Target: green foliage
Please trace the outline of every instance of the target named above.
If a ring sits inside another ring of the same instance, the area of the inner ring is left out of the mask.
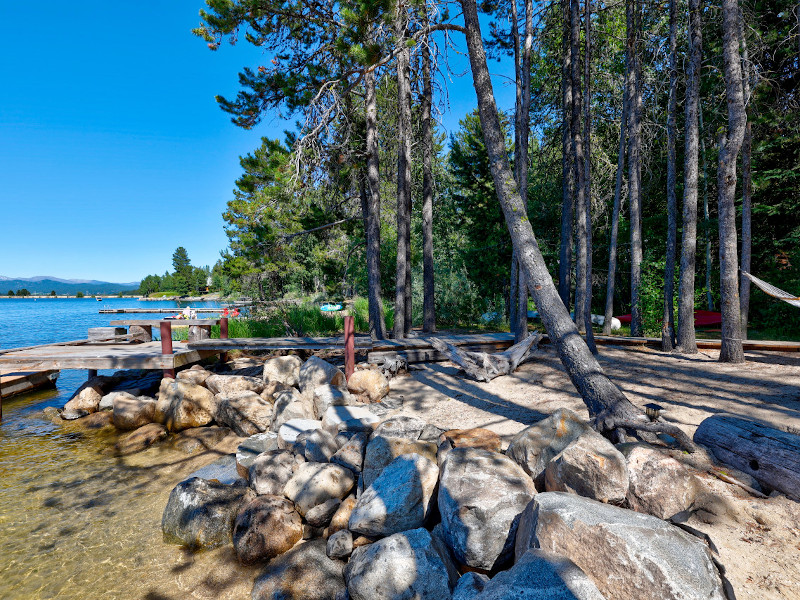
[[[50,297],[51,296],[55,297],[57,295],[55,291],[56,290],[52,290],[50,293]]]
[[[77,292],[76,294],[76,298],[83,298],[84,296],[83,292]],[[19,292],[18,295],[20,295]]]
[[[14,296],[15,296],[15,294],[13,290],[8,290],[7,296],[11,297]]]

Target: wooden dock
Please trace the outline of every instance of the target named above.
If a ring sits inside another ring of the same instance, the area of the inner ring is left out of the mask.
[[[172,308],[126,308],[100,309],[98,314],[178,314],[182,312],[183,308],[174,307]],[[221,313],[226,309],[226,307],[214,308],[200,307],[202,308],[191,308],[196,313],[210,313],[214,314]],[[235,308],[241,308],[240,307],[227,307],[229,311]]]
[[[56,381],[60,373],[58,370],[31,371],[8,369],[10,368],[0,368],[0,399],[4,399],[45,387],[55,386]]]

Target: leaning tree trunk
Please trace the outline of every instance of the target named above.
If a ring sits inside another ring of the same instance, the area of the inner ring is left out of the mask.
[[[434,332],[436,328],[435,309],[433,238],[433,171],[432,167],[433,159],[433,131],[431,115],[432,101],[432,65],[430,45],[430,38],[426,36],[423,41],[422,54],[422,69],[423,83],[422,108],[423,195],[422,218],[423,250],[423,332]]]
[[[685,116],[685,156],[683,210],[683,226],[679,283],[678,350],[689,355],[697,352],[694,323],[694,302],[698,182],[699,98],[702,42],[700,0],[689,0],[689,53]]]
[[[642,251],[641,214],[641,150],[640,125],[642,110],[639,57],[640,0],[626,0],[626,11],[627,52],[628,58],[627,89],[629,109],[628,130],[628,165],[629,169],[628,190],[630,217],[631,267],[631,335],[637,337],[643,334],[640,298]]]
[[[736,164],[745,134],[747,120],[742,83],[741,57],[739,51],[738,20],[738,0],[722,0],[723,32],[723,52],[724,74],[728,115],[727,131],[720,135],[720,150],[718,174],[718,194],[720,257],[720,284],[722,327],[722,336],[719,362],[744,363],[743,346],[741,336],[740,304],[738,286],[738,267],[735,198],[737,178]]]
[[[585,0],[584,6],[585,38],[584,79],[585,93],[583,105],[584,109],[585,174],[584,182],[585,186],[584,213],[586,237],[586,274],[584,314],[587,344],[593,354],[597,354],[591,318],[592,284],[592,240],[591,193],[591,131],[592,127],[591,94],[591,0]]]
[[[411,127],[409,66],[410,60],[410,51],[405,42],[407,22],[404,5],[398,4],[396,26],[397,42],[401,47],[397,60],[398,118],[398,143],[397,200],[397,254],[394,329],[394,338],[406,337],[410,330],[410,263],[411,185]]]
[[[571,140],[572,90],[570,37],[570,0],[562,0],[562,163],[562,203],[559,260],[559,295],[564,305],[569,309],[571,296],[572,249],[573,228],[573,208],[572,171],[574,167],[572,159]]]
[[[674,307],[674,283],[676,252],[677,221],[676,176],[676,131],[677,93],[677,15],[676,0],[669,0],[669,15],[670,23],[669,36],[670,56],[669,60],[670,70],[670,83],[668,103],[667,128],[667,200],[668,222],[665,263],[664,308],[662,322],[662,351],[670,352],[675,344]]]
[[[364,212],[365,228],[368,295],[368,306],[370,334],[375,339],[384,339],[386,335],[386,328],[384,320],[380,278],[380,185],[379,152],[375,74],[373,70],[369,70],[364,76],[365,88],[366,152],[367,158],[367,189],[366,208]]]
[[[651,423],[607,377],[579,334],[559,296],[543,258],[529,220],[524,216],[523,205],[507,158],[505,142],[499,119],[480,29],[476,0],[461,0],[464,16],[467,45],[479,110],[479,115],[496,191],[530,291],[538,308],[550,340],[558,353],[567,373],[583,399],[598,430],[618,440],[624,438],[624,429],[651,430],[669,430],[686,448],[692,448],[692,442],[676,427],[663,423]]]
[[[619,222],[621,207],[625,158],[626,138],[628,108],[624,93],[620,129],[620,133],[614,197],[610,237],[608,272],[607,288],[603,329],[603,335],[610,335],[613,315],[613,306],[617,260],[617,249]]]
[[[580,0],[571,0],[570,9],[570,25],[571,69],[573,101],[571,117],[572,147],[574,170],[576,241],[576,282],[574,319],[579,332],[585,332],[586,328],[585,312],[587,289],[587,242],[586,213],[585,160],[581,122],[582,88],[580,65]]]
[[[752,179],[751,166],[752,132],[751,125],[748,118],[742,148],[742,229],[741,252],[741,271],[749,273],[751,266],[752,227]],[[744,30],[744,18],[740,8],[738,23],[738,33],[742,51],[742,82],[745,106],[749,104],[751,92],[750,85],[750,77],[751,73],[748,48]],[[743,273],[740,277],[740,303],[741,325],[741,337],[746,340],[749,314],[750,281]]]

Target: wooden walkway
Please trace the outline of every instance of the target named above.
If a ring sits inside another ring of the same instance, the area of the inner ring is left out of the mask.
[[[59,375],[59,370],[32,371],[18,370],[6,368],[0,368],[0,399],[8,398],[40,388],[45,387],[54,386]]]
[[[57,344],[39,346],[15,351],[4,351],[0,356],[0,367],[24,368],[34,370],[65,369],[84,369],[88,370],[111,369],[175,369],[217,354],[217,351],[191,349],[185,344],[176,342],[172,354],[163,355],[160,341],[139,344],[107,342],[95,342],[69,345]]]

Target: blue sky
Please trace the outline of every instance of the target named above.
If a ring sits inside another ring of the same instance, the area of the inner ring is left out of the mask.
[[[137,281],[147,274],[170,270],[174,248],[184,245],[194,265],[214,264],[227,244],[221,216],[240,171],[239,156],[254,150],[262,136],[279,137],[291,124],[269,116],[252,132],[236,128],[213,100],[216,94],[235,96],[239,69],[260,64],[261,52],[243,43],[212,52],[190,30],[198,24],[202,0],[174,0],[158,3],[45,1],[37,2],[0,2],[0,22],[6,24],[0,40],[0,210],[0,275],[18,277],[41,275],[122,282]],[[450,105],[442,119],[445,130],[453,131],[462,117],[477,105],[466,58],[450,55],[456,71],[466,75],[448,82]],[[503,110],[513,106],[513,89],[503,80],[495,80],[498,103]],[[490,63],[490,68],[497,72],[501,65]]]

